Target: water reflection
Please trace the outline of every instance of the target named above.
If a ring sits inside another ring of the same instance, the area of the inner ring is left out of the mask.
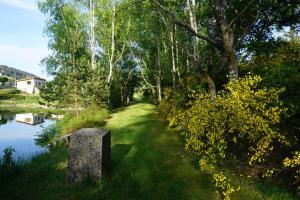
[[[14,118],[14,114],[6,113],[8,114],[2,113],[0,113],[0,126],[9,122],[13,120]]]
[[[40,114],[32,113],[26,113],[22,114],[16,114],[16,121],[19,122],[25,123],[27,124],[36,125],[41,123],[44,122],[44,115]]]
[[[2,110],[0,113],[0,156],[2,156],[4,149],[9,146],[12,146],[16,151],[13,158],[25,158],[25,159],[29,158],[33,155],[38,154],[45,151],[45,149],[40,147],[36,145],[34,140],[37,134],[42,131],[42,126],[47,126],[51,124],[55,123],[55,120],[48,118],[46,114],[42,113],[31,113],[29,112],[16,114],[9,111],[4,112]]]

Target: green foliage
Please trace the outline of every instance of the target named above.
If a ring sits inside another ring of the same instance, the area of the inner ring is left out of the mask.
[[[289,108],[290,115],[293,115],[288,120],[287,126],[292,123],[294,126],[298,126],[297,122],[300,118],[300,108],[299,104],[300,98],[300,94],[299,90],[300,84],[300,73],[299,69],[300,63],[300,39],[298,35],[293,31],[291,31],[284,36],[285,37],[275,42],[268,42],[272,44],[265,44],[266,46],[271,45],[273,46],[267,50],[261,47],[256,51],[260,51],[248,62],[241,64],[242,73],[249,72],[260,75],[263,79],[263,84],[268,87],[284,87],[287,89],[282,93],[281,97],[284,101],[285,105]]]
[[[79,4],[85,5],[83,2],[48,0],[39,3],[39,7],[42,13],[48,16],[45,31],[50,38],[48,45],[52,52],[52,54],[43,60],[42,63],[46,68],[47,74],[54,76],[53,80],[45,84],[41,90],[41,96],[46,105],[58,107],[73,107],[77,110],[84,108],[93,103],[101,104],[107,102],[106,73],[103,66],[102,69],[98,66],[102,65],[101,61],[96,61],[97,69],[91,69],[88,26],[88,14],[78,9]]]
[[[0,166],[1,166],[6,169],[10,169],[12,168],[14,163],[13,158],[13,156],[12,158],[14,151],[15,153],[15,149],[14,148],[10,146],[10,147],[5,148],[3,151],[4,154],[0,161],[2,162],[0,162]]]
[[[63,93],[64,94],[62,90],[62,87],[57,87],[54,81],[49,81],[45,83],[40,90],[40,96],[45,103],[45,104],[49,106],[52,105],[56,105],[57,100],[58,102],[58,106],[62,104],[62,102],[60,102],[61,98],[65,98],[64,97]]]
[[[4,83],[8,81],[10,79],[6,78],[8,77],[0,76],[0,81],[2,84],[3,87]]]
[[[130,61],[128,57],[124,55],[123,57],[124,57],[122,61],[119,65],[115,67],[113,77],[112,83],[111,83],[109,92],[110,94],[109,98],[110,104],[111,109],[122,107],[127,105],[133,102],[133,97],[135,89],[135,88],[139,86],[139,78],[136,72],[136,68],[137,68],[136,64]]]
[[[53,142],[53,141],[61,132],[61,128],[59,124],[59,123],[57,124],[50,125],[46,127],[43,127],[42,132],[38,134],[36,138],[35,139],[35,143],[40,146],[42,147],[46,147]]]
[[[117,84],[116,81],[113,80],[110,87],[110,94],[109,99],[110,103],[110,107],[114,109],[114,108],[118,108],[123,106],[123,104],[120,94],[121,94],[121,90],[120,85]]]
[[[255,52],[256,52],[251,60],[245,62],[241,65],[242,73],[248,72],[250,71],[263,77],[263,85],[267,87],[285,87],[285,91],[280,96],[284,105],[288,108],[288,114],[282,120],[280,127],[281,132],[284,132],[290,143],[290,147],[285,149],[277,150],[276,158],[278,158],[274,169],[270,169],[271,175],[281,173],[280,178],[275,179],[285,185],[291,187],[299,185],[299,174],[297,171],[297,166],[292,167],[287,165],[294,163],[292,162],[293,152],[299,151],[299,139],[300,103],[300,89],[299,91],[300,83],[300,73],[299,69],[300,63],[300,39],[298,34],[293,29],[276,41],[271,41],[265,42],[260,46],[256,47]],[[281,166],[283,160],[284,166]],[[294,157],[296,157],[296,153]]]

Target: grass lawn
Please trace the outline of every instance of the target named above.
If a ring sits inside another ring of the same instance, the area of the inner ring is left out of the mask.
[[[0,89],[0,99],[9,99],[13,97],[17,94],[21,93],[21,91],[16,89],[17,88],[8,88],[4,89]]]
[[[210,181],[210,176],[200,171],[197,165],[197,159],[192,157],[189,153],[185,152],[183,141],[176,130],[169,129],[167,122],[163,120],[156,111],[154,106],[149,104],[136,104],[124,109],[112,115],[105,126],[105,128],[112,130],[112,167],[110,173],[103,179],[101,184],[93,184],[85,183],[81,185],[71,187],[65,186],[65,180],[68,152],[66,147],[62,146],[55,149],[49,153],[46,153],[33,159],[31,163],[24,164],[19,169],[13,170],[8,173],[0,173],[0,199],[28,199],[32,200],[37,199],[66,199],[70,200],[75,199],[101,199],[108,200],[121,199],[139,200],[150,199],[156,200],[160,199],[164,200],[169,199],[203,200],[218,199],[214,190],[213,185]],[[291,195],[283,190],[260,183],[249,180],[241,179],[241,190],[235,194],[234,199],[239,199],[243,200],[252,199],[294,199]]]
[[[0,89],[0,107],[10,107],[15,105],[18,107],[39,107],[39,95],[28,94],[19,90],[15,88],[8,88],[6,89]],[[16,100],[14,101],[10,100],[12,99]]]

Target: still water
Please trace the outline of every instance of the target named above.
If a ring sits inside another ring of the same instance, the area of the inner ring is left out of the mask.
[[[25,112],[26,113],[14,113],[6,111],[1,111],[0,114],[0,158],[3,154],[3,150],[7,147],[12,146],[15,150],[13,155],[14,159],[28,159],[33,156],[42,152],[46,151],[46,149],[42,148],[35,144],[35,141],[36,135],[40,133],[42,129],[42,126],[47,126],[51,124],[55,123],[55,120],[47,118],[46,114]]]

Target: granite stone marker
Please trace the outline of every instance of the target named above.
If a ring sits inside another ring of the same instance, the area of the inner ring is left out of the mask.
[[[70,136],[68,165],[67,174],[66,180],[68,184],[72,184],[80,182],[87,178],[93,181],[98,182],[100,181],[103,174],[108,170],[110,161],[111,135],[110,131],[105,130],[96,128],[84,128],[74,133]]]

